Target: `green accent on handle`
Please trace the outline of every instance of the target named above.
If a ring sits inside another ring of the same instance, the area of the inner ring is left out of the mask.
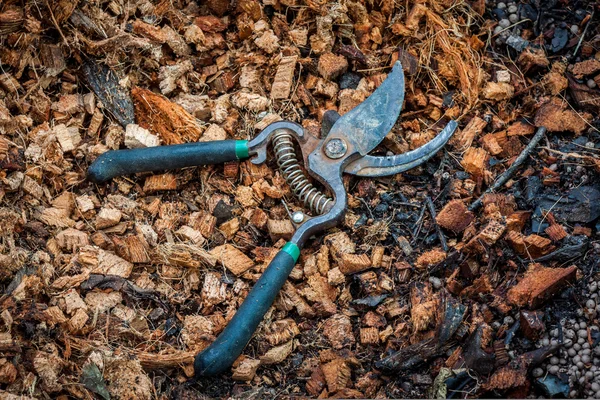
[[[282,249],[282,251],[287,253],[293,258],[295,263],[297,261],[300,255],[300,251],[299,247],[295,244],[290,242],[287,242]]]
[[[236,157],[239,159],[245,159],[249,157],[249,153],[248,142],[247,140],[237,140],[235,145],[235,149]]]

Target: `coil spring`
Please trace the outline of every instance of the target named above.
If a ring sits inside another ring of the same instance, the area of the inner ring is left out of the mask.
[[[272,139],[276,159],[280,170],[283,176],[290,187],[293,194],[309,208],[314,214],[321,214],[325,211],[327,206],[332,200],[313,186],[303,172],[297,159],[291,135],[284,130],[275,133]]]

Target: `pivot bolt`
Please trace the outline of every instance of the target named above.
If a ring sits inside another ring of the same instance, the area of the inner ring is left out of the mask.
[[[337,138],[333,138],[326,143],[325,148],[325,153],[329,158],[333,159],[337,159],[342,157],[346,154],[347,150],[347,144],[341,139]]]
[[[292,215],[291,217],[293,222],[298,224],[303,222],[305,217],[303,212],[301,211],[295,211]]]

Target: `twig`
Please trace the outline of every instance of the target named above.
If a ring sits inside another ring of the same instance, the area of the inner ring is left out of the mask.
[[[425,197],[427,208],[428,208],[433,222],[438,236],[443,249],[446,253],[448,251],[448,247],[446,241],[446,239],[438,224],[437,225],[436,217],[436,213],[434,205],[430,197],[426,195],[426,199]]]
[[[493,185],[486,190],[476,201],[469,206],[469,210],[473,211],[479,208],[482,204],[483,197],[488,194],[496,190],[502,186],[508,181],[537,145],[544,136],[546,132],[546,128],[542,126],[538,130],[530,142],[512,164],[504,173],[500,175]]]
[[[60,26],[55,18],[54,14],[47,0],[46,1],[46,5],[49,11],[51,19],[52,20],[55,27],[59,33],[64,42],[67,47],[70,47],[70,45],[63,33],[60,27]]]
[[[419,217],[416,223],[415,229],[413,231],[413,240],[415,244],[417,240],[422,227],[422,223],[426,207],[427,206],[423,205],[420,212]]]
[[[572,57],[575,57],[583,41],[588,29],[591,24],[591,21],[593,21],[595,10],[592,10],[591,16],[587,23],[575,49]]]

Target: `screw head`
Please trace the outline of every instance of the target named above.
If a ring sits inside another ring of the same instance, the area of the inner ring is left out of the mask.
[[[347,144],[342,139],[334,138],[330,140],[325,144],[325,153],[329,158],[333,159],[337,159],[342,157],[346,154],[347,150]]]
[[[300,223],[304,221],[304,213],[301,211],[295,211],[292,215],[291,217],[293,222],[296,223]]]

